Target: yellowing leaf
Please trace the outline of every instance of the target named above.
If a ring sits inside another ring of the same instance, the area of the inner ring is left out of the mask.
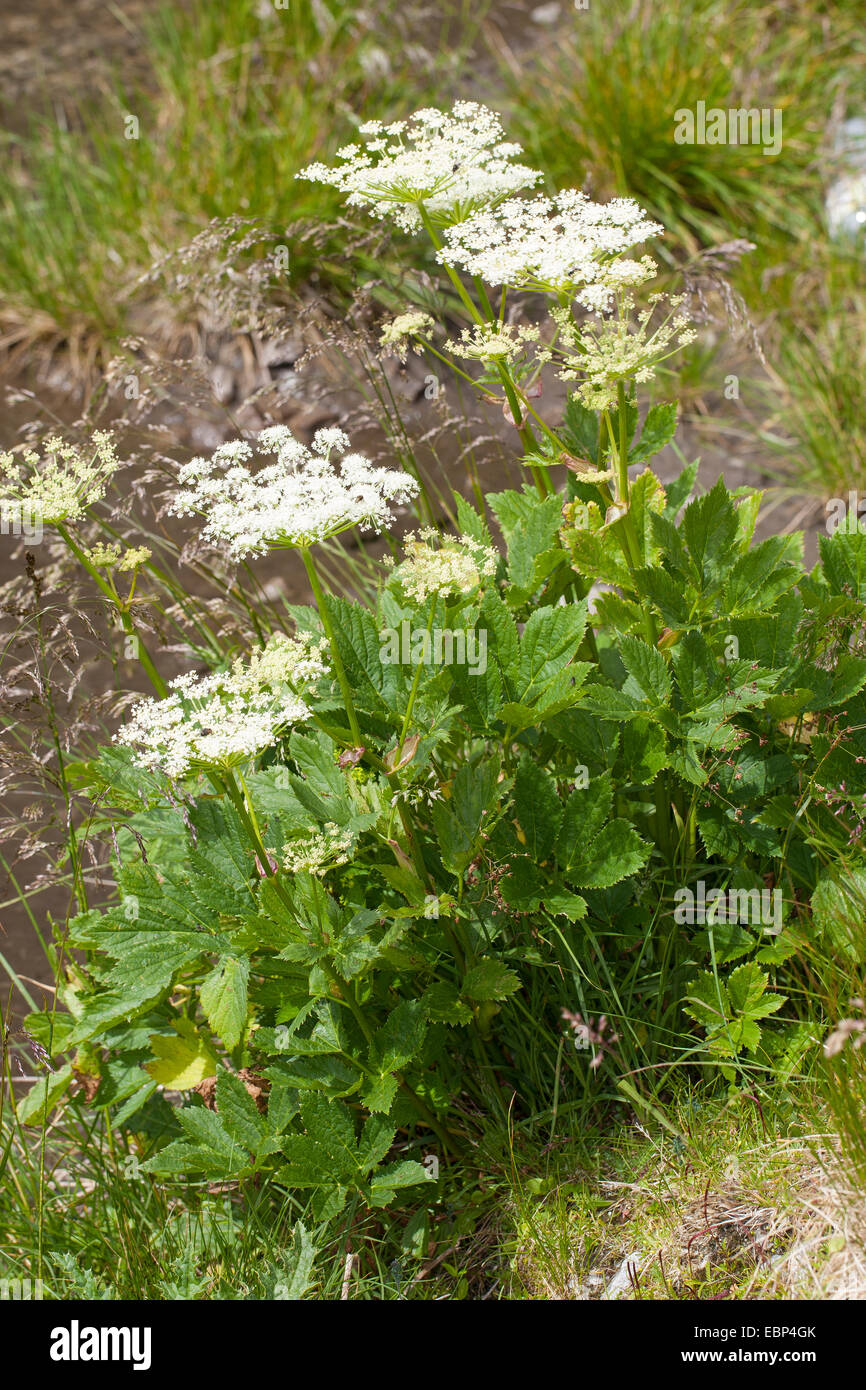
[[[197,1032],[194,1024],[189,1020],[183,1019],[174,1024],[178,1037],[152,1035],[149,1040],[156,1059],[145,1064],[144,1069],[157,1082],[172,1090],[188,1090],[197,1085],[207,1077],[215,1074],[217,1067],[217,1059],[207,1042]]]

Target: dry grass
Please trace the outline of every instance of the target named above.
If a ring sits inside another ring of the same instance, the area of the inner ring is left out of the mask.
[[[796,1205],[788,1215],[795,1234],[767,1288],[780,1297],[829,1300],[866,1300],[866,1195],[855,1188],[826,1154],[824,1167],[817,1163],[798,1191]]]
[[[516,1297],[548,1300],[718,1300],[860,1299],[866,1297],[866,1198],[841,1173],[831,1142],[788,1120],[768,1125],[766,1133],[742,1102],[724,1106],[696,1126],[682,1145],[652,1136],[641,1126],[627,1126],[584,1150],[581,1168],[559,1173],[540,1201],[524,1191],[517,1199],[516,1236],[509,1249]]]

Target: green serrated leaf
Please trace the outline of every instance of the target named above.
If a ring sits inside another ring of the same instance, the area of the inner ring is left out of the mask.
[[[671,696],[672,686],[670,674],[664,658],[658,650],[639,638],[631,636],[623,636],[619,643],[619,652],[629,677],[623,687],[624,694],[637,698],[642,696],[653,705],[669,705]]]
[[[695,577],[702,589],[711,579],[718,565],[733,549],[737,532],[737,515],[723,482],[720,478],[711,491],[690,503],[683,516],[682,529],[689,551]]]
[[[209,1024],[228,1050],[233,1050],[241,1040],[247,1020],[247,997],[250,963],[247,957],[224,956],[202,983],[200,989],[200,1000]]]
[[[488,959],[479,962],[466,973],[460,987],[460,992],[464,997],[480,1002],[504,999],[522,987],[519,977],[499,960]]]
[[[225,1130],[230,1139],[245,1147],[251,1153],[255,1153],[267,1132],[267,1123],[243,1082],[224,1066],[217,1071],[216,1096],[217,1112]]]
[[[472,1021],[472,1013],[468,1006],[461,1000],[456,986],[445,983],[439,983],[430,987],[425,993],[422,1000],[427,1018],[432,1022],[440,1022],[453,1026],[465,1025]]]
[[[489,759],[476,766],[468,764],[462,765],[453,781],[450,800],[434,802],[432,817],[443,860],[450,872],[461,874],[478,852],[484,818],[494,805],[497,797],[500,765],[498,760]]]
[[[528,758],[521,761],[516,774],[514,787],[516,812],[527,850],[538,863],[542,863],[552,851],[563,816],[563,809],[552,777],[532,760]]]
[[[584,864],[587,848],[594,840],[608,820],[613,802],[613,790],[611,773],[607,772],[590,779],[586,788],[575,788],[565,805],[562,823],[556,846],[556,857],[566,875],[572,866]]]
[[[208,1077],[215,1075],[217,1068],[217,1057],[208,1041],[197,1030],[193,1021],[189,1019],[179,1019],[173,1024],[176,1036],[152,1035],[150,1041],[155,1060],[145,1063],[144,1069],[154,1081],[171,1090],[181,1091],[190,1089]]]
[[[648,412],[639,439],[629,452],[629,463],[643,462],[660,452],[675,435],[677,424],[677,402],[653,404]]]
[[[640,837],[632,825],[624,819],[616,819],[609,822],[587,848],[582,859],[571,864],[565,874],[569,882],[579,888],[607,888],[637,872],[649,858],[650,848]]]

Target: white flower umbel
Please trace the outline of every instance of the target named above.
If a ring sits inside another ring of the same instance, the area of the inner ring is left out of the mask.
[[[297,637],[275,634],[263,649],[253,652],[246,661],[238,658],[227,673],[204,676],[182,675],[171,682],[170,693],[164,699],[144,699],[136,705],[126,726],[115,736],[117,741],[136,750],[136,762],[145,769],[162,771],[174,779],[195,771],[226,771],[271,746],[286,727],[307,720],[311,712],[301,695],[325,673],[324,644],[305,634]]]
[[[446,226],[540,181],[541,173],[514,161],[522,152],[520,145],[503,140],[503,129],[497,114],[480,104],[458,100],[448,113],[429,107],[416,112],[406,120],[384,125],[378,121],[367,122],[358,128],[365,144],[352,144],[337,151],[338,167],[315,163],[300,171],[298,177],[333,185],[347,196],[347,203],[368,208],[376,218],[391,217],[403,230],[412,231],[421,227],[420,206],[435,224]]]
[[[618,255],[663,231],[632,199],[620,198],[604,204],[595,203],[580,191],[571,189],[550,198],[542,195],[529,200],[509,199],[498,206],[478,213],[444,232],[445,244],[437,254],[439,261],[472,274],[493,285],[540,290],[580,297],[585,288],[603,283],[603,272]],[[629,261],[625,283],[637,284],[638,267],[643,267],[642,280],[653,275],[656,265],[647,258],[640,262]]]
[[[469,594],[478,589],[484,579],[494,576],[497,567],[498,555],[495,549],[479,543],[467,536],[441,538],[435,528],[426,528],[417,534],[411,533],[404,540],[405,559],[393,572],[404,592],[419,604],[435,594]]]
[[[88,506],[104,498],[108,480],[119,465],[110,433],[97,430],[92,436],[91,446],[86,450],[53,436],[44,441],[42,458],[36,451],[28,449],[20,455],[0,451],[0,506],[12,506],[45,524],[56,524],[81,519]]]
[[[226,546],[234,558],[263,553],[272,547],[308,547],[356,526],[382,531],[393,519],[391,504],[408,502],[420,490],[417,481],[404,471],[376,468],[363,455],[348,453],[349,439],[339,428],[318,430],[309,449],[283,425],[261,431],[254,445],[239,440],[219,447],[210,459],[196,458],[179,470],[181,488],[170,507],[176,515],[203,514],[205,538]],[[257,453],[275,459],[255,472],[249,466]],[[338,470],[330,455],[344,454]]]
[[[486,362],[511,363],[525,356],[527,343],[539,341],[539,329],[532,325],[513,326],[498,322],[464,328],[458,341],[450,341],[445,344],[446,351],[465,359]]]
[[[657,295],[650,296],[649,306],[633,318],[634,303],[624,294],[619,301],[617,316],[591,320],[579,325],[575,323],[568,309],[555,308],[551,313],[560,331],[556,350],[544,349],[538,353],[539,359],[558,362],[560,379],[579,382],[578,395],[589,409],[606,410],[617,403],[618,383],[631,379],[643,383],[651,380],[660,362],[696,339],[696,331],[680,308],[685,297]],[[667,315],[652,325],[656,309],[665,303],[668,308]]]
[[[434,321],[431,316],[421,311],[407,311],[391,320],[384,325],[380,335],[380,343],[386,354],[397,355],[402,363],[406,361],[408,344],[414,338],[428,336],[435,326]],[[414,348],[417,353],[423,351],[419,344],[415,343]]]
[[[289,872],[305,871],[322,877],[328,869],[347,863],[354,845],[354,838],[350,831],[341,830],[333,821],[325,824],[322,831],[311,831],[284,844],[281,851],[283,869]]]

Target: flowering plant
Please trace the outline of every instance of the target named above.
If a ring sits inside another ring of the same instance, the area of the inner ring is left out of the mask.
[[[848,529],[822,539],[820,565],[804,573],[800,536],[755,537],[760,495],[719,483],[696,496],[696,462],[664,485],[648,465],[674,438],[676,405],[638,399],[662,361],[691,340],[685,300],[644,293],[656,263],[632,252],[660,230],[630,199],[598,206],[576,192],[519,201],[514,192],[535,183],[491,112],[460,102],[450,114],[427,111],[387,127],[361,127],[368,142],[304,173],[342,187],[351,203],[429,237],[469,321],[440,351],[428,316],[408,311],[382,334],[385,349],[414,340],[502,407],[528,481],[455,504],[452,535],[427,527],[407,534],[359,602],[328,590],[314,553],[350,529],[384,531],[421,496],[417,477],[368,463],[340,430],[319,431],[309,448],[279,427],[183,466],[173,510],[236,559],[291,546],[304,558],[314,605],[291,610],[296,634],[275,633],[244,661],[163,685],[88,770],[94,802],[127,812],[116,903],[73,920],[68,943],[88,957],[61,985],[62,1027],[37,1014],[27,1027],[92,1075],[92,1101],[128,1132],[155,1135],[144,1170],[221,1179],[260,1175],[309,1198],[323,1219],[360,1200],[375,1209],[435,1181],[423,1153],[466,1157],[494,1123],[507,1135],[619,1070],[635,1077],[656,1064],[676,1029],[735,1085],[744,1061],[800,1045],[779,984],[812,930],[823,931],[845,893],[824,848],[840,826],[860,846],[866,773],[866,534]],[[538,396],[545,368],[573,387],[558,418],[544,418]],[[518,322],[525,288],[545,296],[541,321]],[[192,1090],[215,1077],[216,1111],[205,1115]],[[626,991],[646,1010],[638,1027],[621,1002]],[[94,575],[112,556],[87,554],[71,540]],[[256,1076],[259,1106],[240,1078]],[[184,1096],[171,1108],[158,1088]]]
[[[505,140],[497,114],[474,102],[458,101],[449,114],[429,107],[418,111],[408,120],[384,125],[379,121],[366,122],[358,127],[365,144],[345,147],[336,154],[340,162],[335,168],[319,163],[308,166],[298,177],[331,184],[346,194],[348,203],[368,208],[376,218],[392,217],[403,230],[414,230],[425,217],[440,225],[463,220],[471,212],[497,202],[540,179],[540,173],[514,161],[521,147]]]

